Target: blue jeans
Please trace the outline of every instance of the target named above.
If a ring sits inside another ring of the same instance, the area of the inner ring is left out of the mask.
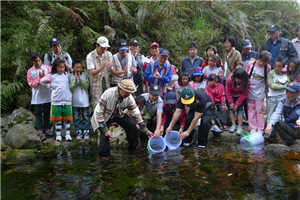
[[[237,115],[239,116],[243,116],[244,115],[244,111],[243,108],[246,101],[246,100],[238,107],[237,111]],[[229,105],[228,106],[229,114],[235,114],[235,110],[234,112],[230,107],[230,105],[228,102]],[[234,101],[234,104],[238,99],[239,97],[233,97]]]
[[[73,120],[76,132],[77,131],[84,129],[82,130],[90,130],[91,128],[90,118],[89,113],[89,107],[82,108],[80,107],[72,107],[73,111]]]
[[[268,99],[268,106],[267,111],[268,109],[268,115],[267,122],[269,123],[270,118],[272,114],[275,110],[279,102],[285,98],[286,98],[286,95],[279,95],[277,96],[268,96],[267,101]]]

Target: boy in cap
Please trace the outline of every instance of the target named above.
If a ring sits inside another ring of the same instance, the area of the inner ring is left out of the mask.
[[[121,82],[121,80],[125,79],[129,79],[133,81],[133,74],[137,74],[136,61],[133,55],[132,55],[127,52],[129,48],[127,41],[128,40],[122,39],[118,41],[118,49],[119,53],[113,55],[114,64],[111,68],[112,82],[113,80],[114,85],[116,85]]]
[[[259,53],[255,51],[253,51],[251,50],[252,46],[251,41],[247,39],[244,39],[242,43],[242,50],[241,55],[242,57],[243,67],[246,71],[247,66],[249,62],[257,60]]]
[[[267,32],[271,33],[270,34],[270,39],[265,42],[261,47],[260,52],[264,51],[264,50],[268,51],[272,54],[271,63],[271,68],[274,69],[274,62],[277,57],[282,57],[283,59],[283,63],[284,65],[288,64],[289,60],[294,57],[298,57],[297,51],[292,43],[292,42],[287,39],[281,37],[281,28],[279,25],[275,24],[271,26],[271,27]]]
[[[98,103],[95,108],[91,121],[92,126],[95,132],[98,128],[100,132],[100,138],[99,155],[105,157],[110,156],[110,143],[109,138],[113,138],[113,133],[109,130],[108,125],[112,122],[117,122],[126,132],[130,150],[135,150],[138,144],[138,131],[136,125],[137,123],[139,126],[141,131],[144,132],[150,139],[154,134],[148,130],[146,124],[143,120],[138,108],[132,95],[136,90],[136,86],[132,81],[128,79],[123,79],[118,85],[118,86],[107,89],[102,95]],[[127,108],[132,118],[124,114],[124,109]]]
[[[72,59],[70,55],[66,52],[62,51],[61,43],[60,43],[59,39],[55,38],[52,38],[49,43],[50,43],[50,47],[51,51],[49,51],[46,55],[45,53],[44,60],[44,64],[50,66],[52,66],[53,62],[58,58],[60,58],[65,61],[65,64],[68,71],[72,71]]]
[[[183,111],[185,105],[190,108],[186,118],[185,125],[184,129],[180,136],[183,140],[183,146],[190,146],[193,139],[194,129],[199,119],[201,119],[201,123],[198,129],[198,148],[205,148],[207,144],[208,134],[211,127],[211,120],[214,115],[215,107],[211,99],[205,92],[198,90],[195,91],[188,87],[182,90],[181,96],[177,104],[177,108],[167,129],[166,130],[166,135],[171,131],[173,126],[179,120],[180,116]]]
[[[86,58],[87,68],[89,72],[90,86],[90,91],[92,98],[94,106],[97,104],[100,98],[104,91],[110,87],[110,80],[109,71],[110,69],[113,65],[113,60],[111,59],[112,55],[111,52],[110,52],[106,50],[110,47],[109,42],[107,38],[103,36],[102,36],[97,39],[96,48],[96,49],[89,53]]]
[[[300,139],[300,99],[299,95],[300,91],[300,84],[296,82],[292,82],[287,85],[286,90],[286,94],[287,98],[281,101],[277,106],[275,112],[271,116],[269,123],[265,130],[266,135],[271,135],[272,130],[272,126],[274,126],[274,130],[275,134],[278,133],[283,142],[286,146],[290,146],[294,144],[296,139]],[[279,120],[283,114],[284,118],[284,121]]]

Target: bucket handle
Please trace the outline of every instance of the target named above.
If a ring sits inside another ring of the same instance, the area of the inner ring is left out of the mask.
[[[250,133],[246,133],[248,134],[245,134],[241,137],[246,137],[250,143],[251,148],[253,146],[252,143],[252,142],[250,138]]]

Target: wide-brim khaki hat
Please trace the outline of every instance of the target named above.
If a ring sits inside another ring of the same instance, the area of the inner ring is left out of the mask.
[[[135,86],[134,82],[129,79],[124,79],[119,83],[118,84],[119,88],[120,88],[125,91],[131,93],[133,93],[137,91],[137,87],[139,86]]]

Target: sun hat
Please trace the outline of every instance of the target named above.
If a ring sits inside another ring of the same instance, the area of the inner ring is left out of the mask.
[[[183,89],[181,93],[181,102],[184,104],[190,104],[194,102],[195,98],[195,94],[193,90],[191,88],[187,87]]]
[[[103,36],[99,37],[97,40],[97,45],[98,43],[101,47],[106,48],[110,47],[109,42],[107,38]]]
[[[137,88],[137,86],[135,86],[134,82],[129,79],[123,79],[119,84],[118,82],[118,87],[127,92],[132,93],[136,92]]]

